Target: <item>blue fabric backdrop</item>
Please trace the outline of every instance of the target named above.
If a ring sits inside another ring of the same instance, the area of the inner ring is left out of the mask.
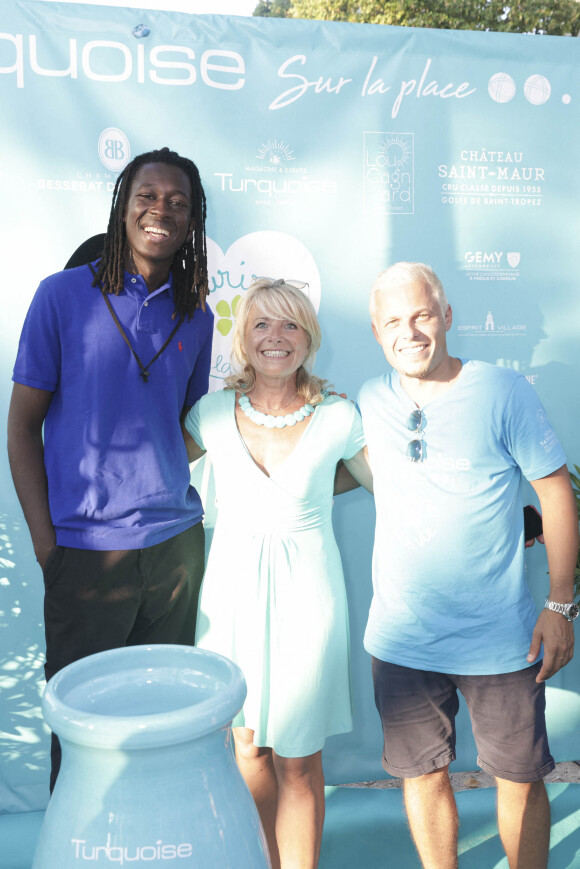
[[[212,306],[217,315],[211,386],[218,389],[226,373],[234,303],[256,274],[308,280],[325,336],[315,369],[353,397],[363,380],[384,369],[384,357],[372,338],[367,310],[368,289],[379,270],[399,259],[430,262],[442,278],[454,310],[450,351],[522,370],[537,389],[573,463],[580,463],[578,440],[580,355],[577,259],[580,208],[577,145],[580,131],[578,41],[572,39],[247,18],[227,18],[19,0],[4,0],[0,24],[1,172],[4,198],[0,216],[3,275],[0,401],[4,418],[9,401],[11,370],[23,317],[40,278],[61,268],[81,241],[105,229],[114,179],[131,156],[166,144],[198,162],[208,197]],[[0,813],[43,808],[47,798],[47,736],[38,707],[43,685],[42,583],[2,450],[0,504]],[[329,740],[324,755],[330,783],[380,777],[380,728],[373,706],[368,657],[362,649],[362,635],[371,594],[370,563],[375,511],[370,497],[360,491],[337,499],[334,521],[344,560],[350,607],[356,716],[354,733]],[[556,758],[571,759],[578,751],[579,709],[577,660],[552,680],[549,703]],[[526,555],[529,579],[539,606],[546,591],[546,555],[538,545]],[[475,768],[475,751],[465,711],[461,711],[457,768]],[[197,467],[194,477],[207,490],[209,539],[214,516],[212,484]]]

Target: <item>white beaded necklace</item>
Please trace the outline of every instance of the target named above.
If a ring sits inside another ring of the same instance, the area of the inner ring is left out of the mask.
[[[312,414],[316,408],[306,402],[298,411],[281,416],[277,416],[270,414],[265,414],[255,409],[252,405],[247,395],[242,393],[239,399],[239,406],[246,416],[257,425],[269,428],[283,428],[287,426],[293,426],[300,422]]]

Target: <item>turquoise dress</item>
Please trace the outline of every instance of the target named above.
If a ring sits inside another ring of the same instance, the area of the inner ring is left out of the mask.
[[[255,745],[272,747],[279,756],[303,757],[321,749],[327,736],[352,730],[348,613],[342,566],[331,522],[334,476],[338,460],[351,458],[365,445],[360,416],[353,404],[335,396],[326,397],[313,414],[293,452],[268,476],[257,467],[240,435],[236,424],[233,389],[204,396],[190,411],[185,425],[197,444],[208,452],[214,469],[218,515],[201,595],[196,640],[199,647],[215,651],[238,663],[244,673],[248,688],[246,703],[232,724],[253,729]]]

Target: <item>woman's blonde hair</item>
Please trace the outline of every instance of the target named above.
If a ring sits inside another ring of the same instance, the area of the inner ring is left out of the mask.
[[[302,364],[296,373],[296,384],[298,392],[308,403],[315,404],[321,401],[325,382],[311,373],[310,369],[321,342],[321,333],[315,310],[310,300],[302,291],[280,279],[274,281],[266,278],[260,278],[253,283],[241,301],[237,311],[232,340],[231,356],[232,364],[240,370],[226,379],[225,388],[248,393],[254,386],[256,377],[254,367],[249,363],[245,350],[245,343],[251,314],[256,310],[261,314],[276,320],[289,320],[296,323],[303,328],[308,338],[308,352]]]

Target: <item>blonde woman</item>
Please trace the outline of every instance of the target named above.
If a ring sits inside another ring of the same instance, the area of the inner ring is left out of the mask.
[[[240,373],[230,378],[224,391],[202,397],[187,416],[185,437],[190,461],[209,451],[214,468],[218,508],[218,517],[203,587],[198,617],[197,644],[233,659],[244,671],[248,687],[247,701],[233,723],[237,762],[257,805],[265,831],[274,869],[315,869],[318,862],[324,815],[324,783],[320,753],[327,736],[352,730],[348,618],[342,566],[331,523],[332,496],[336,468],[341,459],[359,482],[371,488],[359,413],[350,402],[324,393],[323,382],[308,370],[320,343],[320,330],[313,307],[304,292],[282,280],[259,279],[250,287],[239,308],[233,338],[232,358]]]

